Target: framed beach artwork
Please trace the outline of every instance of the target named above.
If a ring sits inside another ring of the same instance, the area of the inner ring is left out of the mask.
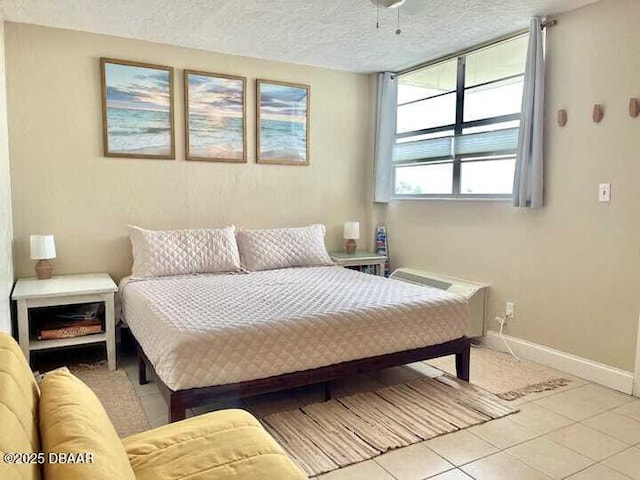
[[[169,67],[111,59],[100,58],[101,66],[103,121],[104,155],[110,157],[168,159],[175,159],[173,100],[173,68]]]
[[[310,100],[310,86],[305,85],[265,80],[257,80],[257,163],[289,165],[309,165],[309,122]]]
[[[246,79],[242,77],[185,70],[184,75],[186,149],[186,159],[191,160],[246,163],[246,150],[245,91]]]

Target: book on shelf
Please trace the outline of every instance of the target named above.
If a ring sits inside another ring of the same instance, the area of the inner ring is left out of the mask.
[[[70,338],[95,334],[104,332],[100,321],[96,324],[92,325],[76,324],[55,328],[43,329],[39,331],[37,339],[40,340],[48,340],[55,339]]]
[[[97,316],[90,317],[86,315],[81,316],[67,315],[57,315],[52,319],[45,320],[40,323],[40,328],[37,329],[37,340],[46,340],[77,337],[104,332],[103,323]]]

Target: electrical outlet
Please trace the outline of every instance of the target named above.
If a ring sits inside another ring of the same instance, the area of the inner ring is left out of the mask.
[[[512,302],[506,302],[505,315],[506,318],[512,319],[514,316],[514,303]]]
[[[606,203],[610,202],[611,192],[611,187],[610,183],[601,183],[603,184],[599,184],[599,193],[598,198],[600,203]]]

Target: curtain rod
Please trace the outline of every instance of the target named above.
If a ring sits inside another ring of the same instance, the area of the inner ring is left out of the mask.
[[[455,58],[469,53],[492,45],[498,43],[512,39],[528,32],[530,30],[527,28],[505,35],[457,52],[409,67],[399,71],[395,72],[395,76],[405,74]],[[541,24],[542,29],[555,26],[557,24],[557,20],[553,19],[553,20],[546,21]]]

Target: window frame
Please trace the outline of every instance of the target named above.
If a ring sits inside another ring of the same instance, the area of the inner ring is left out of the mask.
[[[462,163],[465,158],[477,158],[479,153],[463,154],[457,154],[451,155],[399,161],[392,160],[392,191],[391,198],[395,199],[476,200],[496,200],[503,201],[510,200],[514,194],[469,194],[460,192]],[[397,144],[398,139],[441,132],[451,130],[454,138],[462,135],[465,129],[502,123],[522,120],[522,112],[464,122],[465,95],[467,90],[486,86],[507,80],[524,77],[524,72],[465,87],[466,69],[466,60],[467,56],[474,53],[477,49],[460,54],[457,58],[456,89],[420,99],[413,100],[396,105],[396,109],[406,105],[453,93],[456,93],[456,104],[455,123],[407,132],[397,133],[397,119],[394,140]],[[442,162],[447,161],[453,162],[452,194],[401,194],[395,193],[396,183],[396,170],[405,166],[416,166]],[[511,149],[498,152],[484,152],[480,155],[490,161],[491,157],[504,156],[505,160],[516,157],[516,149]],[[491,48],[491,44],[482,48]],[[492,45],[496,45],[503,42],[497,42]]]

